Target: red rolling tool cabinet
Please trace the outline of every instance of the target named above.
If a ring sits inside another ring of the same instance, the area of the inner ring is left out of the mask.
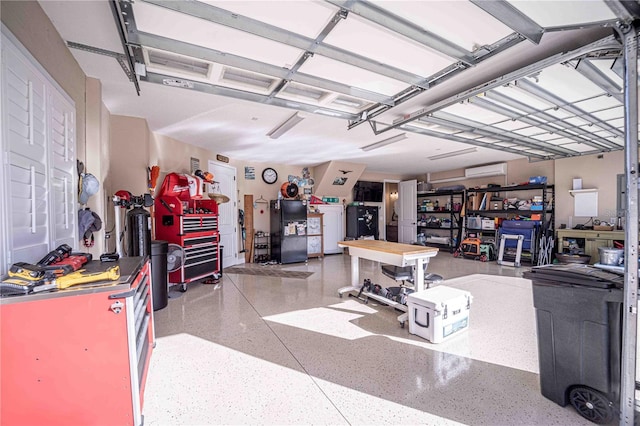
[[[207,199],[197,199],[183,200],[174,196],[160,196],[155,199],[155,227],[157,240],[164,240],[169,242],[169,256],[176,256],[181,258],[179,267],[169,271],[169,282],[173,285],[180,285],[181,291],[186,291],[187,283],[220,273],[218,218],[218,205],[216,201]]]
[[[98,272],[115,265],[120,266],[120,280],[76,285],[65,290],[0,298],[0,422],[4,425],[142,425],[142,407],[146,378],[154,342],[150,265],[147,258],[131,257],[108,263],[93,261],[84,266],[88,272]]]

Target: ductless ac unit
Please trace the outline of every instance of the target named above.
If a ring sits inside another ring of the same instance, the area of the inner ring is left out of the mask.
[[[496,164],[484,166],[465,169],[465,177],[469,178],[488,177],[493,176],[506,175],[507,171],[507,163],[500,163]]]

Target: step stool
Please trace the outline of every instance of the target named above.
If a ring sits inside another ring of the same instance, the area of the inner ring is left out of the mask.
[[[502,234],[501,237],[499,252],[497,262],[497,264],[518,267],[522,266],[520,262],[521,258],[522,248],[524,239],[524,235],[516,235]],[[517,244],[515,260],[514,262],[507,262],[503,261],[503,258],[505,246],[505,240],[510,239],[518,240]]]

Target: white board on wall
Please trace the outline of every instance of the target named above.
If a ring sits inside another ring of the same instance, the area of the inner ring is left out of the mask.
[[[572,195],[574,196],[574,216],[581,217],[598,217],[598,195],[597,191],[582,192],[572,191]]]

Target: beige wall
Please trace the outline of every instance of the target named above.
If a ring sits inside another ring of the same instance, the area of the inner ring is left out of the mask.
[[[590,219],[581,217],[573,217],[573,203],[574,199],[569,194],[574,178],[582,178],[582,188],[587,189],[594,188],[598,189],[598,219],[608,221],[616,216],[616,175],[624,172],[624,151],[616,151],[616,152],[557,160],[555,161],[556,191],[556,230],[562,224],[572,227],[579,223],[584,223]]]
[[[448,182],[433,183],[433,187],[438,188],[456,185],[463,185],[467,188],[481,187],[488,184],[503,185],[510,185],[528,182],[530,176],[547,176],[547,181],[549,184],[554,183],[554,161],[550,160],[548,161],[530,162],[526,159],[520,159],[507,162],[507,175],[470,179],[464,179],[464,168],[450,170],[431,174],[430,176],[424,175],[417,176],[416,179],[423,182],[438,180],[455,179]]]
[[[277,199],[282,185],[288,181],[288,175],[302,177],[302,172],[303,166],[297,166],[269,163],[264,163],[256,161],[245,161],[241,162],[233,162],[237,170],[239,196],[239,207],[246,211],[249,207],[253,209],[254,225],[255,230],[270,231],[269,204],[254,203],[254,206],[244,206],[244,195],[249,194],[253,195],[254,202],[261,197],[267,201]],[[278,179],[277,183],[271,185],[266,183],[262,180],[262,171],[267,167],[271,167],[275,169],[278,174]],[[255,180],[245,179],[245,167],[254,167],[255,173]],[[314,170],[311,166],[309,169],[311,177],[314,178]],[[299,191],[304,191],[301,187]]]
[[[149,142],[150,134],[146,120],[139,118],[112,115],[110,121],[110,142],[111,146],[110,165],[110,183],[111,189],[114,193],[120,190],[127,190],[133,195],[138,196],[148,192],[147,183],[147,167],[149,167]]]

